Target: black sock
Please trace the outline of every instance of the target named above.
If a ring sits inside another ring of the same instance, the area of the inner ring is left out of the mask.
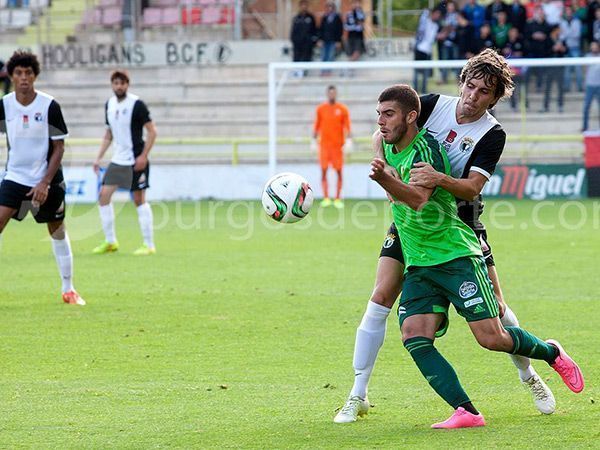
[[[464,409],[470,413],[475,414],[473,415],[478,415],[479,413],[478,411],[471,402],[467,402],[460,405],[459,406],[464,408]]]

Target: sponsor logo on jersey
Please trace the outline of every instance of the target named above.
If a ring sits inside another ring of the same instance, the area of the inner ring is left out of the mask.
[[[445,142],[452,144],[457,135],[457,132],[453,130],[450,130],[447,136],[444,141]]]
[[[471,299],[464,302],[464,306],[467,308],[473,306],[477,304],[483,303],[483,301],[484,301],[482,297],[477,297],[472,299]]]
[[[29,119],[28,115],[23,115],[22,118],[22,125],[23,129],[25,129],[29,128]]]
[[[461,140],[459,147],[459,150],[464,153],[470,152],[474,149],[475,143],[474,139],[469,137],[466,137]]]
[[[459,294],[461,298],[466,299],[476,294],[478,290],[477,286],[475,283],[468,281],[464,281],[461,285],[459,289]]]
[[[477,305],[473,311],[472,312],[476,314],[479,314],[485,312],[485,310],[481,305]]]
[[[393,244],[395,240],[396,236],[394,234],[390,233],[386,236],[386,237],[383,244],[383,248],[390,248]]]
[[[43,113],[37,112],[34,116],[34,120],[37,122],[42,122],[43,119],[42,114]]]

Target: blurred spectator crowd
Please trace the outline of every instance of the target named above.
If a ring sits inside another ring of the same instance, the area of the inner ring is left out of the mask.
[[[514,0],[508,4],[500,0],[496,0],[484,6],[476,0],[460,2],[442,0],[433,10],[424,10],[420,16],[415,40],[414,55],[416,60],[430,60],[436,52],[440,60],[461,59],[468,58],[487,48],[493,48],[507,58],[563,58],[583,56],[596,48],[590,43],[600,41],[600,2],[596,0],[530,0]],[[518,87],[511,106],[516,109],[522,85],[527,86],[535,81],[531,88],[544,93],[544,100],[541,112],[548,111],[554,84],[556,88],[558,112],[563,112],[563,93],[573,89],[582,92],[587,84],[581,67],[559,67],[515,69],[515,77]],[[414,86],[421,92],[427,92],[427,83],[432,71],[418,70],[415,74]],[[441,83],[447,82],[449,74],[455,70],[441,70]],[[527,95],[525,95],[525,107],[529,106]]]

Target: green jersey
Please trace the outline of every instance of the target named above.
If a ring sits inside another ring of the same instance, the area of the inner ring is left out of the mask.
[[[393,203],[391,207],[395,224],[398,230],[406,267],[415,266],[433,266],[466,256],[482,256],[481,246],[474,232],[459,218],[455,198],[452,194],[440,187],[436,187],[427,203],[419,212],[402,203]],[[384,153],[387,163],[396,169],[403,182],[408,184],[412,167],[419,162],[430,163],[434,169],[447,175],[450,175],[450,165],[446,154],[434,137],[423,128],[407,147],[397,153],[392,144],[388,144],[383,141]]]

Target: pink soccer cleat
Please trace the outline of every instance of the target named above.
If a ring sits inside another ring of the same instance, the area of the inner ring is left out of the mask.
[[[579,393],[584,389],[584,379],[581,371],[578,365],[568,355],[556,340],[549,339],[545,341],[558,349],[559,354],[554,362],[551,366],[561,377],[563,381],[572,392]]]
[[[62,294],[62,298],[64,303],[83,306],[87,304],[86,303],[82,297],[74,290],[70,291]]]
[[[439,429],[448,429],[465,428],[485,426],[485,420],[482,414],[475,415],[467,411],[463,407],[458,407],[450,418],[443,422],[433,424],[430,428]]]

